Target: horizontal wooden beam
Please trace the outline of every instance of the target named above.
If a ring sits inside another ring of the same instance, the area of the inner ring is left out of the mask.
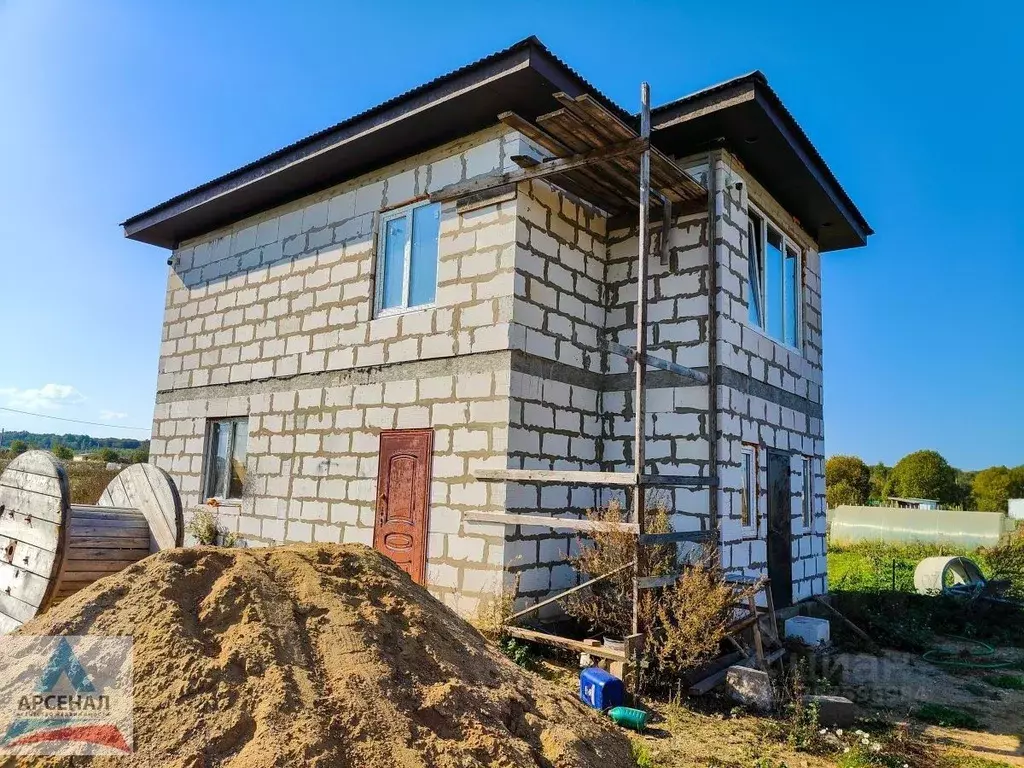
[[[619,522],[608,522],[574,518],[562,518],[543,515],[521,514],[515,514],[496,512],[471,511],[464,514],[465,519],[472,522],[497,523],[509,525],[521,525],[583,531],[618,531],[635,534],[639,534],[639,527],[637,523]]]
[[[715,533],[711,531],[675,531],[677,532],[664,533],[642,534],[639,538],[640,544],[651,546],[663,545],[681,542],[694,542],[701,543],[713,540],[715,537]]]
[[[640,589],[652,589],[670,586],[676,582],[679,578],[681,574],[672,574],[672,575],[652,577],[641,577],[637,579],[637,587]]]
[[[430,202],[444,202],[498,187],[546,177],[599,163],[603,163],[618,157],[635,154],[643,151],[647,145],[647,140],[637,138],[627,141],[582,152],[562,158],[556,158],[541,162],[534,166],[498,174],[489,174],[449,185],[430,195]]]
[[[663,359],[648,353],[643,356],[648,366],[676,374],[702,384],[708,383],[708,376],[704,373]],[[608,351],[624,357],[632,363],[637,359],[636,349],[607,340],[604,344]]]
[[[607,472],[576,470],[493,469],[475,470],[474,475],[477,480],[492,482],[513,482],[563,484],[569,485],[578,484],[612,487],[633,487],[637,481],[637,476],[630,472]],[[640,476],[640,485],[654,487],[669,486],[678,487],[687,486],[691,487],[712,486],[717,484],[717,478],[711,477],[651,474]]]
[[[553,646],[615,661],[628,661],[625,652],[609,648],[600,644],[592,644],[585,641],[575,640],[532,630],[510,626],[504,626],[503,631],[509,635],[521,639]]]
[[[512,614],[506,619],[506,623],[510,623],[516,619],[533,613],[546,606],[560,601],[570,595],[592,586],[613,576],[627,569],[635,566],[635,560],[562,592],[556,595],[540,601],[527,608]]]
[[[534,482],[541,483],[582,484],[608,486],[633,486],[636,482],[636,476],[629,472],[611,472],[568,470],[501,469],[481,469],[474,472],[475,479],[487,481]]]

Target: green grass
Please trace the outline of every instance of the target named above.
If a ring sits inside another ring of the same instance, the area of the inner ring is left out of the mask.
[[[971,755],[963,754],[947,754],[940,759],[937,768],[1012,768],[1011,764],[1001,761],[997,761]]]
[[[989,675],[984,678],[986,682],[993,686],[1006,690],[1024,691],[1024,677],[1012,675]]]
[[[943,727],[950,727],[974,730],[981,730],[983,725],[974,714],[966,710],[939,704],[930,703],[922,706],[913,714],[916,718],[926,723]]]
[[[632,739],[631,746],[632,756],[638,768],[658,768],[657,764],[652,756],[648,747],[641,739]]]

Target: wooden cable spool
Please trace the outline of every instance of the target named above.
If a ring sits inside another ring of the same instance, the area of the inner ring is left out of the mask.
[[[10,632],[100,578],[115,573],[159,550],[182,545],[183,535],[182,509],[179,496],[171,478],[159,468],[146,464],[131,465],[118,474],[105,489],[97,505],[72,505],[66,472],[50,453],[42,451],[29,451],[14,459],[0,476],[0,634]]]

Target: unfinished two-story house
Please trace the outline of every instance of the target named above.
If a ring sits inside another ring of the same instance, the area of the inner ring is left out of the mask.
[[[220,521],[249,546],[299,542],[357,542],[378,548],[457,611],[469,615],[514,578],[521,596],[532,599],[571,585],[577,577],[566,559],[577,544],[582,512],[618,496],[632,512],[645,494],[670,507],[674,528],[718,545],[725,568],[742,575],[769,575],[778,606],[826,591],[822,360],[821,255],[828,251],[863,246],[872,230],[763,76],[755,72],[639,114],[618,107],[533,38],[435,80],[125,221],[126,236],[171,251],[150,460],[172,475],[188,507],[217,499]]]

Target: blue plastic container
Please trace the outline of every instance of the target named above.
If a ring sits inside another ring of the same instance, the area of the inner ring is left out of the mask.
[[[591,667],[581,671],[580,678],[580,698],[587,705],[598,710],[605,710],[622,705],[624,698],[624,688],[622,680],[597,667]]]

